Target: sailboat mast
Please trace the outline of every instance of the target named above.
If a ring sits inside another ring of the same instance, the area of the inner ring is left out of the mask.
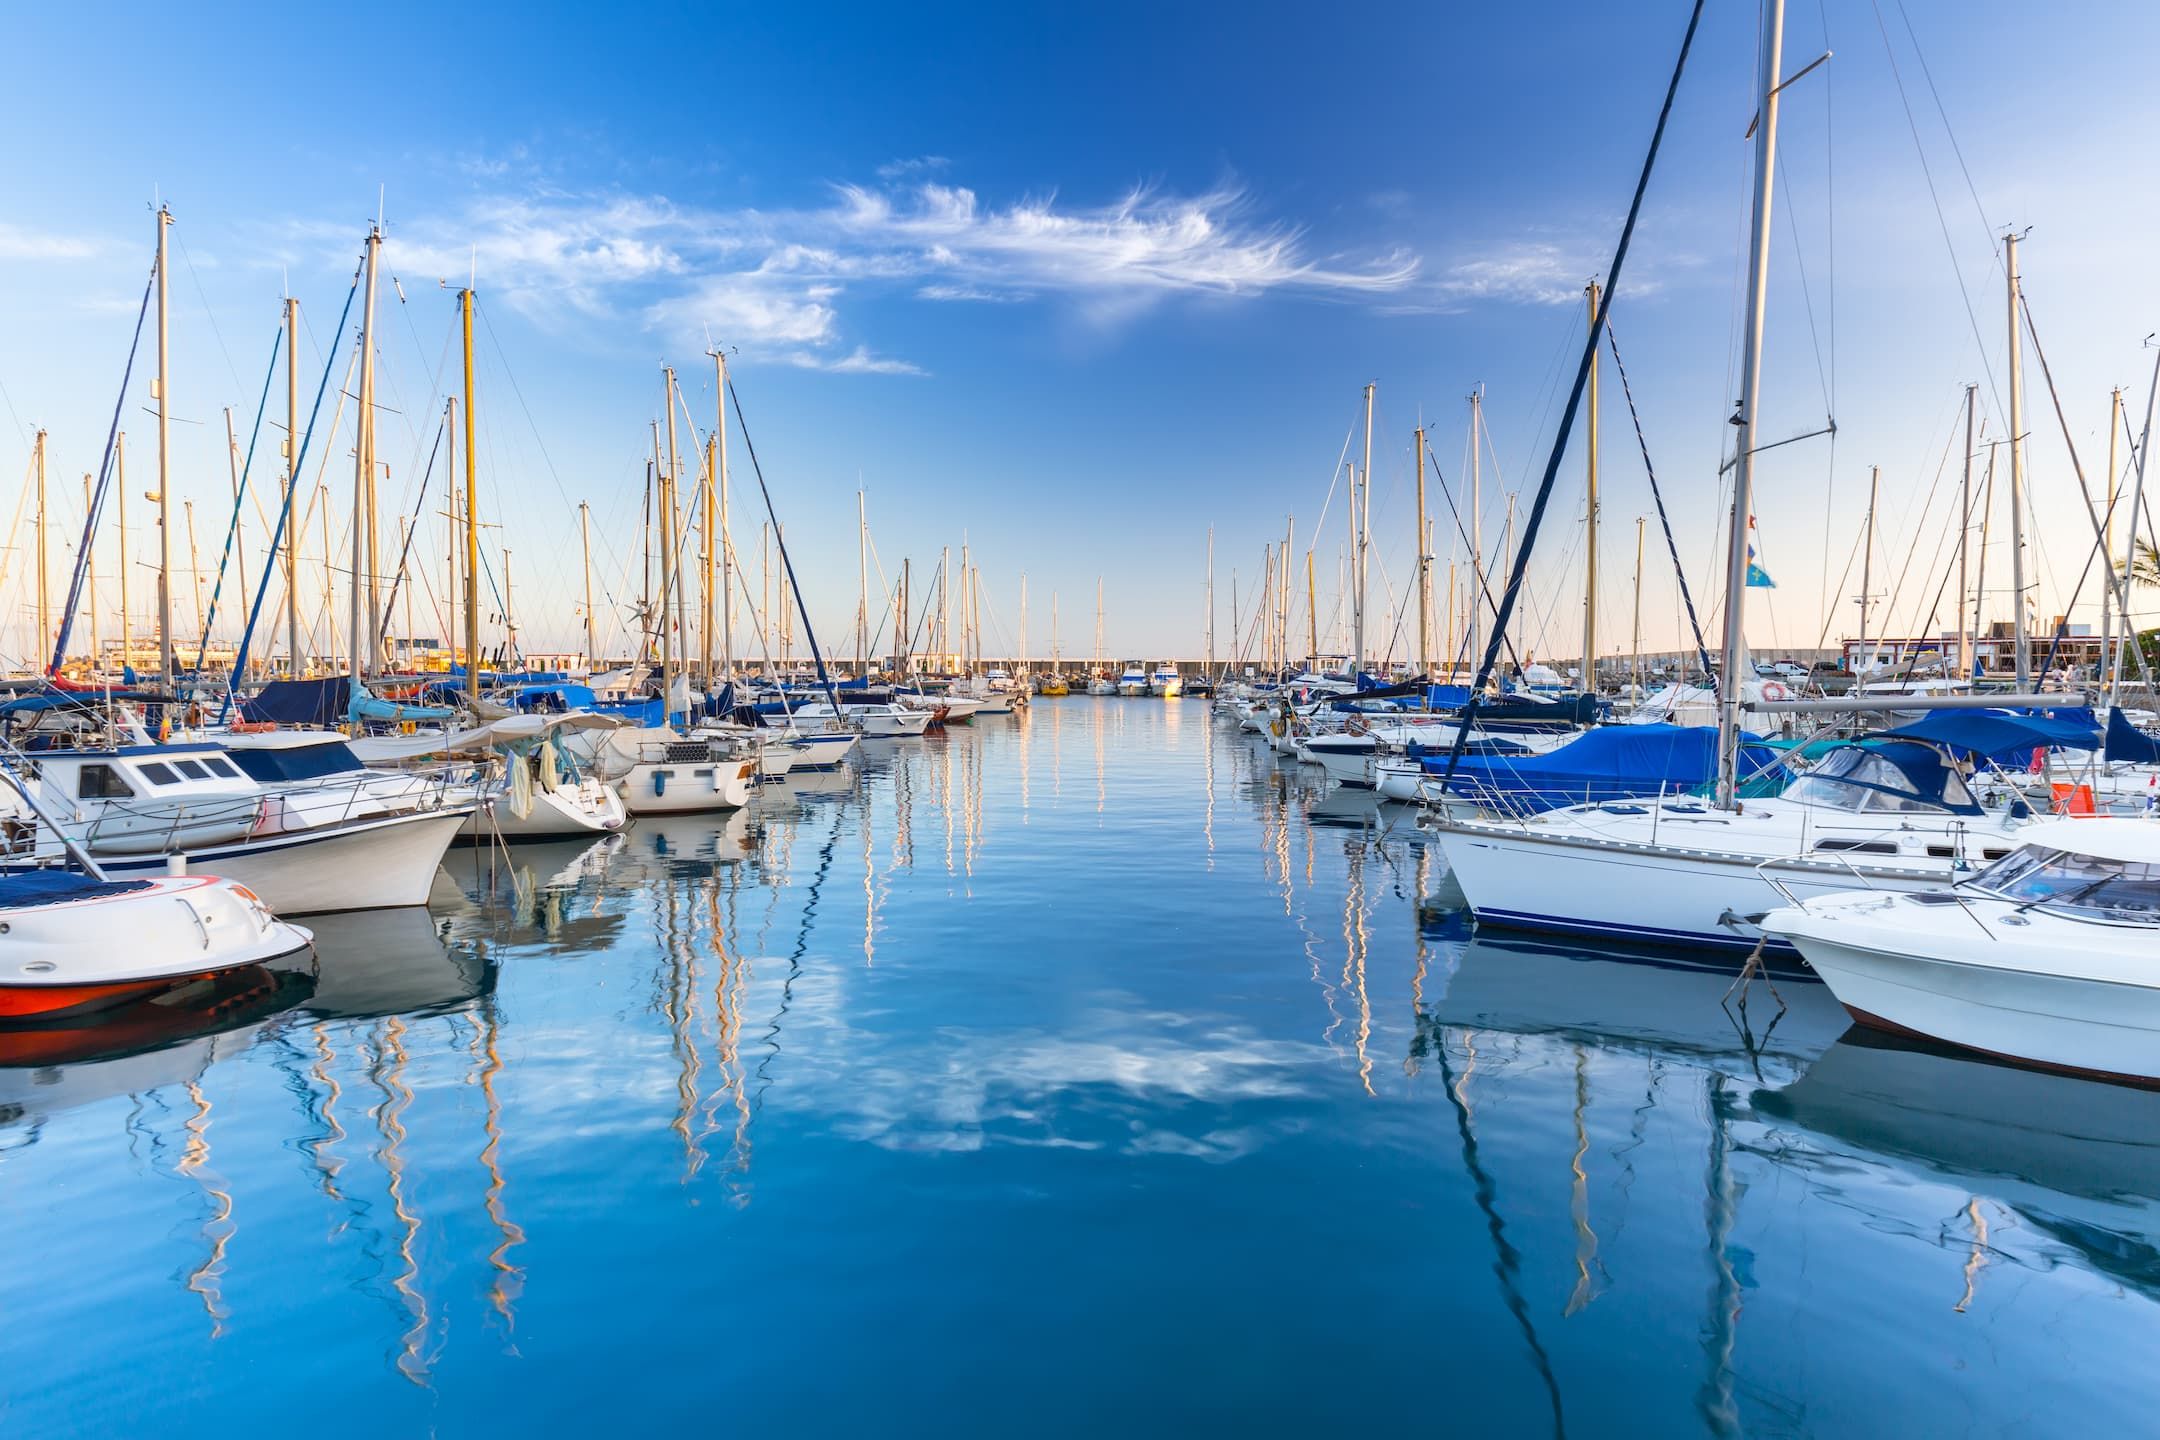
[[[1020,576],[1020,590],[1018,632],[1018,645],[1019,653],[1017,669],[1018,674],[1024,677],[1028,671],[1027,616],[1027,574],[1023,571]]]
[[[1631,645],[1631,665],[1632,681],[1639,698],[1642,685],[1641,611],[1645,522],[1647,517],[1638,516],[1636,557],[1634,581],[1634,600]]]
[[[297,298],[286,297],[284,311],[288,414],[284,444],[286,524],[284,563],[288,672],[293,679],[301,674],[297,577],[300,512],[296,502],[298,440]],[[123,654],[125,650],[125,622],[123,618]],[[123,552],[123,585],[126,566]],[[121,486],[124,506],[125,484]]]
[[[116,434],[116,452],[117,520],[119,536],[120,655],[123,674],[130,663],[131,625],[129,598],[129,571],[131,566],[126,515],[127,484],[125,468],[125,431]]]
[[[99,622],[96,586],[95,547],[92,543],[85,556],[85,593],[87,597],[90,642],[88,672],[90,677],[95,678],[99,657]],[[86,516],[90,513],[93,497],[94,477],[86,472],[83,479]]]
[[[157,375],[153,392],[156,399],[159,461],[159,558],[158,615],[160,642],[160,674],[163,687],[169,694],[174,684],[175,669],[170,590],[171,555],[169,394],[168,247],[167,233],[172,220],[168,208],[161,204],[157,214]],[[41,501],[40,534],[42,543],[44,514]],[[41,612],[41,641],[47,637]],[[43,611],[43,572],[41,563],[41,607]]]
[[[1597,693],[1597,603],[1598,599],[1600,498],[1599,493],[1599,382],[1602,365],[1602,343],[1597,343],[1587,380],[1586,409],[1586,486],[1585,581],[1582,673],[1582,689],[1591,694]],[[1586,287],[1589,323],[1594,343],[1600,340],[1596,333],[1601,286],[1593,280]]]
[[[2111,393],[2106,491],[2107,503],[2103,541],[2103,556],[2111,560],[2114,551],[2115,513],[2119,498],[2118,453],[2117,444],[2122,422],[2122,390],[2117,386]],[[2110,573],[2102,597],[2101,651],[2102,662],[2097,679],[2105,685],[2108,681],[2106,657],[2112,653],[2116,577]]]
[[[2160,355],[2156,355],[2155,363],[2142,430],[2136,449],[2136,469],[2132,484],[2129,511],[2131,520],[2120,581],[2123,587],[2123,640],[2114,657],[2114,678],[2110,693],[2111,701],[2119,687],[2123,666],[2123,651],[2138,643],[2136,629],[2128,608],[2129,574],[2137,549],[2137,518],[2144,514],[2144,499],[2146,462],[2153,425],[2155,402],[2160,399]]]
[[[673,674],[674,652],[672,626],[676,573],[675,483],[679,472],[675,412],[675,375],[672,367],[663,367],[667,447],[666,466],[661,472],[657,509],[661,529],[660,644],[663,713],[668,723],[673,721]]]
[[[1485,597],[1482,542],[1481,389],[1474,389],[1468,400],[1471,408],[1470,461],[1470,588],[1466,617],[1468,664],[1473,678],[1482,664]]]
[[[474,294],[470,286],[459,292],[464,390],[464,500],[465,552],[464,597],[465,645],[467,657],[467,695],[477,698],[480,686],[479,619],[478,586],[479,545],[477,511],[475,385],[473,333]]]
[[[1766,308],[1785,5],[1783,0],[1767,0],[1757,92],[1760,109],[1755,135],[1754,184],[1749,251],[1749,269],[1740,410],[1733,418],[1736,429],[1736,462],[1729,538],[1724,628],[1718,689],[1719,715],[1717,805],[1728,810],[1734,805],[1740,739],[1749,517],[1752,513],[1757,423],[1760,411],[1762,341]]]
[[[601,659],[597,650],[596,627],[592,596],[590,551],[589,503],[581,502],[579,506],[581,538],[581,561],[584,609],[584,633],[587,668],[590,673],[600,667]]]
[[[364,307],[359,339],[361,345],[358,432],[350,548],[350,602],[348,612],[348,673],[356,690],[375,651],[375,619],[368,609],[364,564],[369,557],[366,533],[371,523],[372,460],[371,453],[373,361],[372,326],[376,293],[380,231],[372,225],[366,243]]]
[[[1317,592],[1314,554],[1312,548],[1308,546],[1307,555],[1308,623],[1308,654],[1317,654],[1319,650],[1317,639]]]
[[[1215,661],[1215,616],[1213,550],[1213,529],[1211,525],[1207,531],[1206,616],[1205,634],[1206,644],[1206,663],[1211,676]],[[1054,593],[1053,598],[1053,657],[1055,657],[1056,603]]]
[[[1102,577],[1098,575],[1096,591],[1094,650],[1094,663],[1098,674],[1102,664],[1103,638],[1103,602]]]
[[[858,604],[856,656],[856,679],[866,677],[867,645],[867,537],[865,492],[858,488]]]
[[[1418,650],[1419,673],[1421,680],[1431,674],[1430,640],[1432,603],[1431,586],[1431,558],[1426,515],[1425,474],[1425,430],[1421,425],[1414,430],[1414,461],[1416,469],[1415,508],[1417,556]]]
[[[717,456],[718,524],[720,579],[721,662],[725,671],[733,675],[732,622],[734,599],[733,560],[729,522],[728,452],[726,433],[727,374],[724,354],[716,348],[712,353],[716,376],[716,425],[713,442]]]
[[[1366,657],[1366,620],[1368,553],[1370,533],[1370,478],[1375,384],[1369,382],[1364,388],[1364,416],[1363,457],[1352,499],[1356,529],[1354,556],[1353,655],[1352,670],[1353,678],[1363,669]]]
[[[1879,501],[1879,466],[1871,466],[1870,498],[1864,529],[1862,586],[1858,600],[1859,614],[1859,657],[1856,667],[1856,686],[1864,682],[1865,674],[1873,666],[1869,643],[1872,576],[1872,560],[1875,543],[1877,509]]]
[[[1957,674],[1961,680],[1970,681],[1973,674],[1972,664],[1973,636],[1968,620],[1969,572],[1969,544],[1972,519],[1972,477],[1975,437],[1976,384],[1969,383],[1966,389],[1965,452],[1961,478],[1956,649]]]
[[[719,448],[718,431],[708,436],[701,511],[701,532],[704,541],[700,631],[702,676],[709,689],[716,681],[715,654],[716,606],[721,601],[717,586],[720,548],[724,543],[724,533],[719,526],[717,468]]]
[[[224,410],[228,441],[228,459],[235,515],[231,534],[232,556],[237,586],[238,611],[243,617],[249,615],[244,547],[244,526],[241,519],[242,479],[232,408],[228,405]]]
[[[205,619],[200,586],[200,568],[194,520],[193,500],[183,501],[184,515],[188,544],[191,590],[198,642],[206,644]]]
[[[1293,612],[1291,566],[1294,553],[1294,517],[1286,517],[1286,537],[1282,549],[1281,564],[1279,568],[1280,624],[1278,635],[1281,646],[1281,658],[1285,668],[1289,666],[1290,626]]]
[[[2016,687],[2021,694],[2031,689],[2031,647],[2026,618],[2023,539],[2025,487],[2021,336],[2019,309],[2021,286],[2017,255],[2018,236],[2007,232],[2004,237],[2008,331],[2011,550],[2015,673]]]
[[[47,654],[45,647],[51,636],[49,604],[47,471],[47,432],[41,428],[35,436],[36,514],[35,546],[37,575],[36,634],[30,653],[41,658]]]

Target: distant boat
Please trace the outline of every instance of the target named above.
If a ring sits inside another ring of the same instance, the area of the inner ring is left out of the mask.
[[[1162,698],[1175,698],[1179,695],[1182,685],[1182,678],[1177,669],[1166,662],[1157,666],[1150,677],[1149,686],[1150,692]]]
[[[1118,695],[1128,697],[1148,695],[1149,684],[1146,672],[1139,665],[1130,665],[1122,672],[1116,683],[1115,690]]]

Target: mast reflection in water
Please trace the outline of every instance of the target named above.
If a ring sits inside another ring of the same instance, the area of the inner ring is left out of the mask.
[[[744,812],[644,822],[601,842],[453,852],[428,910],[320,918],[313,964],[243,972],[72,1028],[0,1034],[0,1209],[18,1243],[0,1275],[0,1394],[13,1434],[285,1427],[300,1409],[311,1433],[540,1431],[594,1413],[633,1431],[711,1422],[824,1433],[1346,1432],[1378,1426],[1512,1434],[1971,1433],[2148,1429],[2143,1360],[2160,1330],[2160,1096],[2044,1076],[1852,1031],[1822,988],[1787,975],[1743,1017],[1720,1004],[1732,977],[1673,955],[1615,955],[1470,932],[1437,854],[1398,807],[1337,789],[1191,702],[1072,697],[916,741],[869,741],[857,767],[771,786]]]

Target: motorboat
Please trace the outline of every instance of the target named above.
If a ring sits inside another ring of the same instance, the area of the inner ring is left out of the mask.
[[[106,1009],[191,981],[215,977],[304,950],[311,942],[310,932],[278,919],[254,892],[233,881],[209,875],[124,879],[58,869],[16,872],[0,878],[0,1021],[44,1020]]]
[[[0,794],[0,820],[7,828],[6,870],[31,869],[56,863],[70,843],[79,843],[116,880],[191,871],[217,875],[245,886],[281,915],[424,903],[438,863],[475,806],[470,787],[367,769],[333,734],[314,732],[324,738],[307,746],[232,751],[213,744],[123,746],[101,751],[41,752],[21,760],[35,772],[36,817]],[[313,775],[260,781],[249,771],[265,758],[303,755]],[[230,823],[239,814],[251,818],[244,828]]]
[[[2160,878],[2160,824],[2128,817],[2038,821],[2022,830],[2015,852],[1955,887],[1917,895],[1856,889],[1812,898],[1764,917],[1763,930],[1794,945],[1857,1021],[1999,1057],[2104,1078],[2160,1083]]]
[[[623,727],[579,736],[590,744],[583,758],[593,777],[619,785],[627,814],[636,816],[738,809],[750,801],[760,762],[731,739],[712,734],[685,735],[665,727]]]
[[[1166,662],[1158,665],[1149,677],[1149,692],[1161,698],[1176,698],[1180,693],[1182,685],[1181,673],[1174,667]]]
[[[1148,695],[1148,675],[1139,665],[1130,665],[1121,673],[1116,682],[1115,691],[1121,697],[1136,697]]]

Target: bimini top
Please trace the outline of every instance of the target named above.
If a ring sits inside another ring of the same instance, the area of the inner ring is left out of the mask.
[[[1917,740],[1940,745],[1955,751],[2011,762],[2027,760],[2035,748],[2093,748],[2099,743],[2098,722],[2088,709],[2045,715],[1999,710],[1934,711],[1919,720],[1883,733],[1890,738]]]
[[[2124,863],[2160,864],[2160,822],[2137,818],[2081,818],[2037,822],[2019,830],[2016,837],[2022,846],[2041,851],[2056,851]]]

